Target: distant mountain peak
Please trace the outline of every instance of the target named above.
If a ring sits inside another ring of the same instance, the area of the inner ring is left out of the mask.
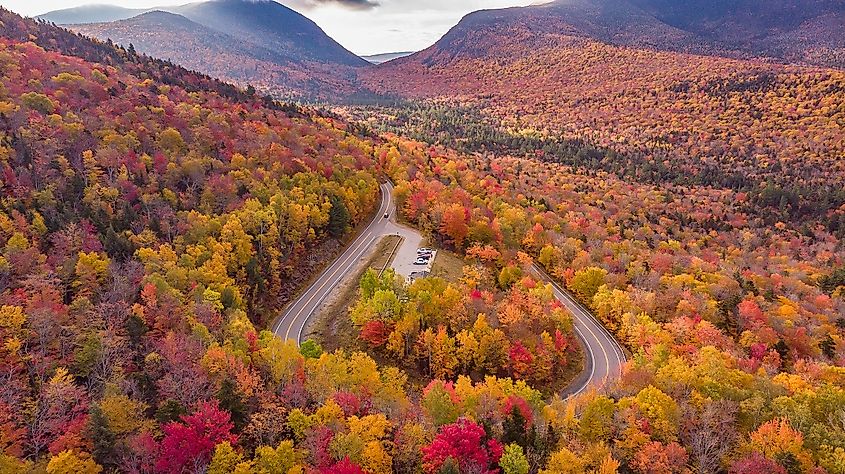
[[[611,44],[712,55],[739,57],[764,56],[783,60],[844,68],[845,61],[845,0],[556,0],[551,2],[529,6],[475,11],[467,15],[432,47],[418,54],[427,62],[448,61],[459,55],[480,56],[496,53],[502,49],[498,43],[512,41],[514,31],[520,31],[520,41],[536,42],[538,47],[548,40],[548,36],[568,35],[588,38]]]
[[[353,68],[365,66],[369,63],[350,52],[331,38],[314,22],[286,6],[270,0],[211,0],[172,7],[161,7],[141,11],[118,10],[124,14],[134,13],[116,21],[76,24],[72,29],[103,40],[110,39],[125,46],[131,43],[137,51],[155,57],[167,59],[213,76],[244,84],[251,84],[260,90],[282,96],[317,97],[327,94],[334,96],[355,93]],[[69,16],[68,11],[50,13],[49,17]],[[73,11],[77,18],[80,11]]]

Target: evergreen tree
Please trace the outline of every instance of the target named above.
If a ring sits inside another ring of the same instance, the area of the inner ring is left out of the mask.
[[[248,410],[244,403],[241,395],[238,391],[235,382],[228,378],[223,380],[216,395],[220,408],[229,412],[235,427],[239,432],[246,423],[248,416]]]
[[[108,420],[100,407],[95,405],[90,411],[90,415],[88,428],[91,440],[93,445],[91,453],[98,464],[106,466],[112,463],[114,456],[115,437],[108,424]]]
[[[336,196],[331,196],[331,208],[329,214],[328,232],[335,238],[341,237],[345,232],[350,223],[350,215],[347,208],[342,200]]]

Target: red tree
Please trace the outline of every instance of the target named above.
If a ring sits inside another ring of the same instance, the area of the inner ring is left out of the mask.
[[[215,446],[221,442],[228,441],[234,445],[237,441],[237,437],[231,433],[234,425],[230,420],[230,413],[220,409],[214,402],[203,402],[193,414],[181,417],[182,423],[174,422],[168,423],[162,428],[165,436],[161,442],[156,470],[160,472],[178,473],[190,468],[205,466],[209,462]]]
[[[365,341],[373,347],[379,347],[384,345],[393,331],[393,326],[386,324],[382,321],[378,320],[373,320],[367,322],[362,328],[358,338]]]
[[[786,469],[776,462],[763,456],[759,453],[755,452],[736,461],[730,468],[730,474],[755,474],[759,473],[782,474],[786,474]]]
[[[461,472],[476,472],[484,474],[493,474],[498,472],[497,464],[502,454],[502,447],[500,443],[493,439],[485,441],[486,435],[483,427],[467,419],[462,418],[455,423],[443,426],[430,445],[422,448],[425,473],[437,473],[445,463],[450,460],[458,466]]]
[[[515,378],[520,379],[524,379],[531,374],[534,358],[530,351],[519,341],[517,341],[511,346],[509,354],[511,370]]]
[[[341,461],[327,468],[323,468],[320,472],[322,474],[365,474],[365,472],[357,465],[350,461],[348,456]]]

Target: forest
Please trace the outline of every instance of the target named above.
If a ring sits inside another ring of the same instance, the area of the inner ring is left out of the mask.
[[[449,132],[447,125],[455,125],[455,116],[443,120],[443,108],[453,108],[458,118],[466,107],[481,114],[488,125],[512,137],[510,142],[553,161],[608,171],[638,182],[711,186],[758,194],[768,192],[774,208],[781,207],[798,221],[807,214],[821,215],[838,209],[845,203],[840,184],[843,173],[841,157],[845,154],[845,78],[841,70],[777,64],[762,59],[740,60],[609,45],[580,37],[536,33],[529,28],[479,30],[453,49],[432,48],[416,56],[361,72],[362,80],[375,91],[435,103],[420,108],[432,119],[422,126],[411,119],[408,128],[415,132],[433,122]],[[393,128],[401,124],[403,111],[378,113]],[[468,117],[457,125],[474,128]],[[474,54],[476,46],[486,51],[484,55]]]
[[[181,68],[0,11],[0,354],[0,472],[93,473],[505,473],[845,473],[845,253],[823,216],[807,214],[800,229],[768,208],[747,204],[755,197],[747,191],[682,183],[626,180],[614,173],[500,153],[470,153],[384,133],[361,133],[366,128],[304,107],[287,106]],[[430,278],[403,286],[387,275],[365,274],[350,316],[372,353],[339,350],[328,354],[315,344],[280,340],[266,328],[287,297],[375,210],[380,179],[391,178],[402,217],[467,262],[459,282]],[[605,390],[562,399],[554,380],[575,351],[570,318],[529,272],[535,261],[577,295],[632,353],[621,380]],[[425,384],[411,383],[407,371],[412,364],[427,371]]]

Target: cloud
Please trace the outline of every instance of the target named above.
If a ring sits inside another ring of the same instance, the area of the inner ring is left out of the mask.
[[[312,8],[327,5],[337,5],[355,10],[369,10],[374,8],[380,6],[379,2],[371,0],[303,0],[302,3],[306,6]]]

